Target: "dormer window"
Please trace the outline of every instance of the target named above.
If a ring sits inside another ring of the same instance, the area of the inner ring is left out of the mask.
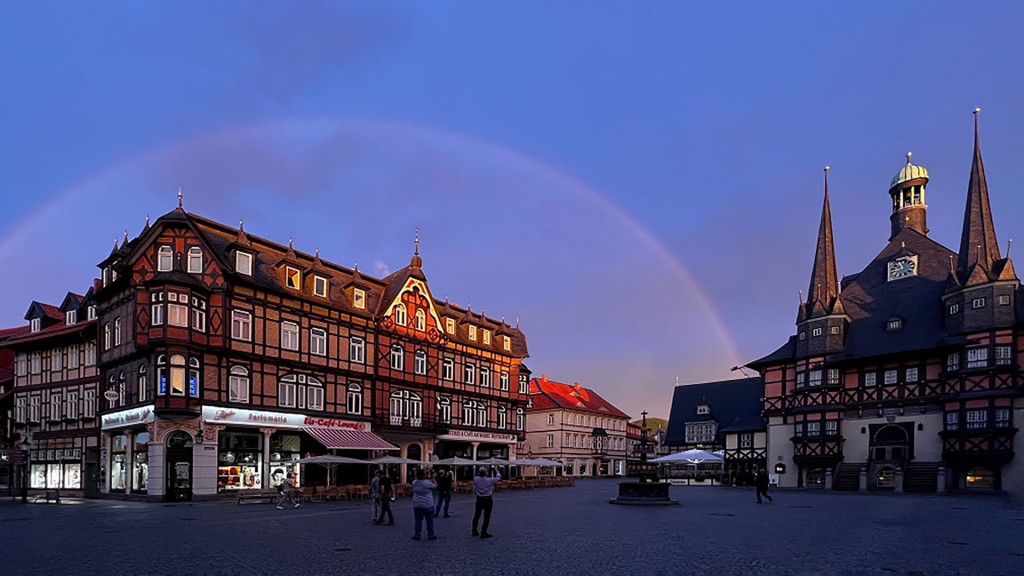
[[[894,331],[902,329],[903,325],[903,318],[892,318],[887,321],[886,327],[886,331]]]
[[[709,405],[705,404],[702,404],[697,406],[697,414],[700,415],[706,415],[710,413],[710,409]]]
[[[66,319],[66,325],[73,325],[77,323],[77,310],[70,310],[65,313]]]
[[[509,351],[511,350],[511,338],[508,336],[503,336],[503,346],[504,350]]]
[[[302,274],[300,270],[290,267],[286,267],[286,284],[288,288],[299,290],[301,287]]]
[[[445,318],[446,331],[450,334],[455,334],[455,320],[451,318]]]
[[[253,257],[251,254],[244,252],[236,252],[236,272],[247,275],[252,275],[252,269]]]
[[[158,252],[157,272],[168,272],[172,270],[173,266],[173,251],[170,245],[164,245],[159,247]]]
[[[202,249],[198,247],[190,247],[188,253],[188,272],[196,274],[202,273],[203,269],[203,256]]]
[[[425,319],[425,313],[422,309],[416,310],[415,319],[415,327],[417,330],[424,331],[426,322]]]
[[[41,330],[41,318],[34,318],[30,320],[30,328],[31,332],[37,332]]]
[[[393,317],[396,324],[402,326],[406,326],[408,321],[406,307],[402,304],[396,304],[392,310]]]
[[[470,340],[476,341],[477,339],[477,327],[470,324],[469,329],[469,336]]]
[[[94,320],[97,318],[96,309],[95,305],[90,305],[87,309],[87,320]]]
[[[326,278],[318,276],[314,276],[314,295],[326,298],[328,295],[328,281]]]
[[[483,342],[486,346],[491,344],[491,335],[490,331],[484,330],[483,333]]]
[[[364,290],[356,288],[353,293],[353,303],[355,308],[360,309],[366,309],[366,295]]]

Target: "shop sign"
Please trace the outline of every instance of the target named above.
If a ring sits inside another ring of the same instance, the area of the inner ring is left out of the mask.
[[[516,442],[517,438],[514,434],[505,434],[474,431],[468,431],[452,429],[447,434],[439,436],[440,439],[456,440],[485,441]]]
[[[102,416],[102,420],[101,429],[106,430],[150,422],[154,421],[153,406],[149,405],[144,407],[121,411],[108,414]]]
[[[370,431],[369,423],[363,422],[324,418],[295,414],[251,410],[236,408],[227,408],[204,406],[202,412],[203,422],[216,423],[251,425],[270,425],[280,428],[296,429],[313,427],[320,428],[339,428],[364,431]]]

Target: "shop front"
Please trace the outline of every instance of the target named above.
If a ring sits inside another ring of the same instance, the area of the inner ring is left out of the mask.
[[[486,460],[492,458],[507,460],[516,458],[515,447],[518,441],[516,434],[507,434],[486,432],[470,430],[451,429],[445,434],[438,435],[434,453],[441,459],[457,456],[477,460]],[[459,480],[470,480],[473,472],[467,468],[461,468],[459,472]]]
[[[202,424],[206,436],[216,435],[216,470],[215,491],[219,493],[268,490],[279,485],[290,471],[294,474],[297,485],[325,484],[327,480],[327,469],[319,466],[301,467],[298,462],[302,457],[340,451],[351,457],[365,457],[372,450],[395,450],[393,446],[373,433],[369,422],[323,418],[295,414],[222,407],[206,406],[202,412]],[[359,481],[365,481],[363,471],[358,471]]]
[[[152,405],[103,415],[101,419],[101,437],[98,469],[100,492],[109,496],[128,495],[137,495],[144,496],[150,494],[150,445],[153,425],[155,421]]]

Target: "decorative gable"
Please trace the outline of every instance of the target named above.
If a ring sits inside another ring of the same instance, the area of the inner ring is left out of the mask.
[[[385,314],[381,324],[385,328],[402,334],[416,336],[433,341],[439,341],[444,337],[441,330],[442,324],[425,281],[411,276],[406,281],[402,288],[385,309]]]

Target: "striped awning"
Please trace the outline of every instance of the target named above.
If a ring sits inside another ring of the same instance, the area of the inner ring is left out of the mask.
[[[399,450],[396,446],[392,445],[372,432],[333,428],[310,427],[302,429],[321,443],[328,449],[375,450]]]

